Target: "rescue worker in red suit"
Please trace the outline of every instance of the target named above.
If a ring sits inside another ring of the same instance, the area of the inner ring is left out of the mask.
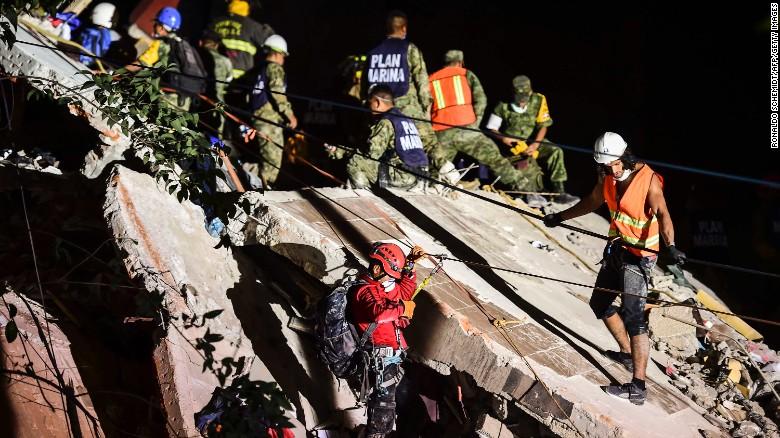
[[[415,304],[412,300],[417,284],[415,269],[415,262],[426,255],[423,249],[415,245],[406,257],[400,247],[391,243],[375,243],[370,251],[368,272],[359,277],[364,283],[355,286],[350,297],[350,314],[361,336],[373,322],[377,324],[366,347],[369,353],[369,380],[373,389],[367,401],[368,414],[366,432],[366,438],[382,438],[392,431],[395,422],[396,406],[396,390],[403,376],[403,370],[401,366],[407,345],[401,330],[409,325],[414,311]]]

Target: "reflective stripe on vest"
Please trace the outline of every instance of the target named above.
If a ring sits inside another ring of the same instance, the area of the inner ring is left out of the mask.
[[[459,67],[446,67],[434,73],[429,78],[430,86],[433,97],[432,112],[431,117],[434,122],[433,129],[437,131],[448,129],[454,126],[465,126],[476,122],[476,117],[472,104],[472,92],[466,77],[466,69]]]
[[[659,223],[656,217],[652,212],[645,208],[647,196],[653,176],[657,176],[662,185],[663,181],[661,176],[655,173],[646,163],[633,177],[618,204],[616,181],[611,175],[605,176],[603,194],[609,208],[611,217],[609,235],[611,237],[619,237],[626,243],[658,251],[660,244]],[[655,257],[655,253],[635,248],[627,247],[628,252],[641,257]]]
[[[257,50],[256,46],[253,44],[242,40],[236,39],[223,38],[221,41],[225,48],[229,50],[234,50],[246,52],[253,56],[256,54]]]

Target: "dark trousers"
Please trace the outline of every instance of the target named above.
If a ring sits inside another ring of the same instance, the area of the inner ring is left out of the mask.
[[[657,258],[641,257],[632,254],[622,248],[614,248],[604,259],[595,286],[625,292],[621,297],[621,304],[620,313],[629,336],[634,336],[647,333],[647,324],[644,311],[648,289],[649,278]],[[594,289],[589,304],[597,318],[604,319],[613,315],[619,311],[613,304],[618,295],[615,293]]]
[[[395,423],[396,407],[396,394],[398,387],[402,385],[402,381],[404,372],[400,364],[393,364],[385,367],[383,371],[383,382],[394,382],[386,386],[381,390],[374,389],[368,397],[367,406],[367,438],[381,438],[392,431]],[[376,380],[376,372],[372,370],[370,375],[372,386]]]

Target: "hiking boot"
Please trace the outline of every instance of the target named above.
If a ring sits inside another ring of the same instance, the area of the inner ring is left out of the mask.
[[[533,193],[525,195],[525,202],[529,207],[534,208],[540,208],[548,204],[548,202],[543,196]]]
[[[604,352],[604,356],[624,366],[629,372],[633,373],[633,362],[631,354],[618,351],[608,350]]]
[[[646,399],[646,389],[642,389],[640,388],[632,382],[629,382],[621,385],[609,385],[604,387],[604,390],[607,394],[627,400],[636,405],[643,405]]]
[[[565,192],[562,192],[557,195],[551,197],[553,202],[559,204],[571,204],[580,201],[579,197],[569,194]]]

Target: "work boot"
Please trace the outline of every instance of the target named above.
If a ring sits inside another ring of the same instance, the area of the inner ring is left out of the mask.
[[[563,181],[556,181],[552,183],[552,191],[558,194],[551,197],[553,202],[559,204],[569,204],[574,203],[580,201],[579,197],[569,194],[565,190]]]
[[[604,356],[624,366],[629,372],[633,373],[633,362],[631,354],[623,352],[611,350],[607,350],[604,352]]]
[[[525,196],[525,201],[528,206],[532,208],[540,208],[547,205],[549,202],[542,196],[534,193],[530,193]]]
[[[643,405],[646,399],[646,389],[641,389],[633,382],[629,382],[621,385],[609,385],[604,387],[605,392],[610,395],[629,400],[632,403],[636,405]]]

